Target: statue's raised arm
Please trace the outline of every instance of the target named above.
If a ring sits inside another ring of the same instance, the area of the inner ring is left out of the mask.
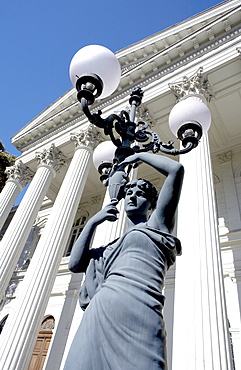
[[[174,226],[175,214],[180,196],[183,179],[184,171],[183,166],[178,162],[166,157],[154,154],[148,153],[137,153],[126,158],[122,163],[127,165],[133,163],[143,162],[151,166],[164,175],[166,178],[163,185],[157,200],[156,208],[147,222],[150,227],[153,227],[162,231],[170,233]]]
[[[116,207],[117,201],[113,201],[92,217],[88,221],[77,240],[74,245],[71,254],[68,266],[70,271],[77,273],[85,272],[88,265],[91,257],[90,250],[92,238],[96,227],[106,220],[113,222],[117,220],[117,215],[119,211],[118,211]]]

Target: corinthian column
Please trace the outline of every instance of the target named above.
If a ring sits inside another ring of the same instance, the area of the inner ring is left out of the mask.
[[[50,215],[23,282],[16,299],[15,306],[7,321],[6,326],[3,331],[1,340],[2,344],[0,368],[8,370],[25,370],[28,366],[41,321],[43,317],[62,257],[82,194],[88,174],[91,161],[92,149],[97,143],[99,136],[94,127],[90,126],[88,130],[77,135],[73,135],[72,139],[76,144],[76,150],[53,207]]]
[[[0,244],[0,298],[3,296],[13,272],[29,234],[38,212],[52,180],[56,173],[64,163],[63,154],[53,145],[51,145],[50,149],[44,151],[36,155],[39,165],[37,171],[18,208]]]
[[[184,369],[189,370],[232,370],[230,348],[223,279],[215,203],[209,147],[208,137],[206,133],[201,139],[200,145],[191,152],[180,157],[180,162],[184,165],[185,173],[181,197],[178,209],[178,220],[177,235],[183,245],[183,255],[177,258],[176,265],[175,293],[172,370]],[[185,86],[191,86],[197,97],[201,87],[205,86],[204,80],[199,80],[201,86],[195,85],[196,79],[189,80],[185,78]],[[188,90],[183,88],[184,93]]]
[[[25,166],[21,160],[10,167],[7,167],[5,172],[7,175],[8,179],[0,195],[0,230],[5,222],[18,195],[27,184],[29,182],[30,182],[33,176],[33,172],[26,166]]]

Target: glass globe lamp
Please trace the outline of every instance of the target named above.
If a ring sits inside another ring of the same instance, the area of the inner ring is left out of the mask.
[[[69,71],[71,82],[76,87],[77,91],[84,90],[92,91],[94,98],[105,98],[115,91],[119,83],[121,74],[121,70],[119,62],[114,53],[105,47],[98,45],[89,45],[80,49],[73,57],[70,64]]]
[[[211,114],[209,109],[206,104],[196,97],[189,97],[177,103],[173,108],[170,113],[169,118],[169,126],[173,134],[181,140],[184,145],[188,140],[189,142],[192,136],[198,142],[203,134],[207,132],[210,126],[211,122]]]
[[[111,142],[113,141],[105,141],[101,143],[95,148],[93,155],[93,163],[96,169],[98,169],[101,164],[106,163],[111,163],[113,162],[114,154],[115,156],[116,146]]]
[[[100,174],[100,179],[105,186],[107,183],[111,168],[112,168],[113,160],[115,155],[116,147],[112,142],[113,141],[106,141],[101,143],[95,148],[95,149],[93,153],[93,164]]]

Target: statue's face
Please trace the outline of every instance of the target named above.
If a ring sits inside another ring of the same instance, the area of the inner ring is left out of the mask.
[[[146,216],[151,204],[151,202],[147,199],[146,192],[140,187],[141,183],[142,180],[138,181],[133,181],[128,189],[127,188],[125,199],[125,210],[128,216],[131,216],[135,215],[136,217],[145,215]]]

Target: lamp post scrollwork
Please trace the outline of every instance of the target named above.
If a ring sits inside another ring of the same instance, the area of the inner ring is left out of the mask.
[[[109,94],[115,90],[119,82],[120,74],[120,67],[115,55],[105,48],[93,45],[82,49],[73,57],[70,66],[70,74],[72,82],[76,87],[77,91],[77,97],[82,107],[83,112],[90,122],[99,128],[104,130],[105,135],[109,136],[116,148],[114,156],[113,162],[101,163],[98,169],[101,175],[101,181],[106,185],[110,185],[116,177],[120,183],[127,177],[129,170],[125,171],[119,164],[127,157],[135,153],[146,152],[151,151],[155,153],[161,152],[173,156],[188,153],[197,146],[204,132],[207,131],[211,121],[211,116],[208,108],[204,102],[205,98],[210,97],[210,91],[209,86],[202,73],[202,68],[199,69],[195,75],[189,78],[185,76],[181,82],[174,83],[169,85],[170,88],[174,93],[178,101],[170,113],[169,120],[170,128],[176,137],[182,142],[182,149],[176,149],[172,140],[165,143],[160,138],[157,133],[149,129],[147,123],[143,121],[139,121],[135,122],[136,110],[141,104],[144,92],[138,87],[131,92],[129,100],[130,108],[130,113],[123,109],[119,115],[115,114],[110,114],[107,118],[102,118],[102,111],[100,110],[96,113],[91,113],[89,107],[94,103],[96,98],[103,98],[103,91],[110,82],[113,86],[113,78],[116,84],[109,89]],[[103,63],[111,67],[109,71],[103,71],[102,66]],[[120,193],[113,196],[119,200],[123,194]]]

